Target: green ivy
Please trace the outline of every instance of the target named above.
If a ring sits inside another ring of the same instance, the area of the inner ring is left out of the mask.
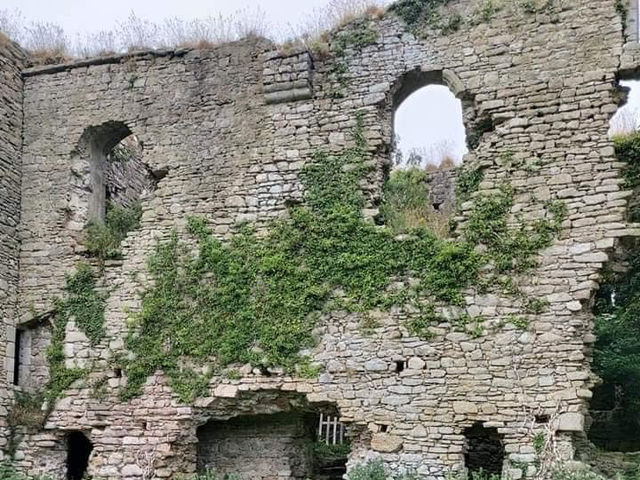
[[[102,261],[109,259],[115,259],[121,257],[120,245],[130,231],[139,228],[142,212],[140,204],[136,202],[132,205],[127,207],[108,205],[107,210],[106,217],[104,222],[94,221],[89,222],[85,230],[85,246],[88,253]]]
[[[318,372],[299,351],[316,344],[313,333],[322,313],[339,310],[363,314],[375,310],[388,311],[393,305],[409,306],[422,314],[413,316],[407,327],[413,334],[428,337],[430,325],[438,321],[435,304],[464,305],[463,290],[480,284],[482,268],[493,261],[502,270],[519,270],[532,265],[535,249],[549,245],[560,224],[559,218],[541,220],[531,227],[523,224],[513,233],[506,223],[513,200],[507,187],[498,195],[479,196],[466,226],[464,238],[456,241],[436,237],[426,226],[418,226],[399,238],[392,228],[375,226],[361,214],[365,203],[360,184],[370,170],[369,153],[358,116],[353,146],[339,153],[318,152],[300,175],[305,188],[305,205],[290,208],[288,218],[274,220],[260,236],[248,226],[226,242],[216,239],[203,218],[188,218],[187,240],[180,240],[175,232],[168,241],[158,243],[148,262],[151,286],[143,293],[141,311],[131,317],[126,346],[133,354],[122,362],[128,381],[122,397],[129,398],[138,394],[147,378],[160,368],[169,375],[174,392],[187,403],[204,392],[212,375],[231,363],[248,363],[261,367],[280,366],[301,376]],[[394,288],[398,279],[415,278],[403,288]],[[485,243],[489,253],[477,251],[477,243]]]
[[[456,180],[456,203],[459,207],[463,203],[471,199],[471,195],[478,190],[479,186],[483,179],[484,175],[483,170],[479,167],[472,167],[462,166],[457,169]]]
[[[347,80],[346,75],[348,71],[348,66],[345,60],[347,49],[351,48],[359,51],[365,47],[376,42],[379,36],[379,32],[372,27],[371,20],[367,17],[363,17],[355,20],[349,24],[346,28],[338,32],[332,40],[330,49],[334,55],[334,59],[329,72],[334,78],[337,88],[333,88],[328,94],[334,98],[342,98],[344,95],[344,89],[347,84]]]
[[[64,297],[56,300],[55,319],[53,327],[51,343],[46,352],[49,368],[49,380],[45,388],[45,397],[49,404],[49,409],[53,408],[53,402],[75,381],[83,377],[86,372],[82,369],[70,369],[66,367],[64,349],[67,323],[73,318],[77,327],[86,335],[91,345],[95,346],[104,337],[104,314],[106,303],[105,296],[97,291],[96,280],[90,266],[86,264],[79,264],[73,274],[67,276],[64,288]]]
[[[637,418],[640,414],[640,244],[635,240],[626,245],[624,261],[628,264],[627,270],[623,273],[606,270],[602,272],[602,280],[596,301],[596,342],[594,352],[594,371],[606,384],[620,386],[623,390],[623,418]],[[637,192],[640,186],[640,133],[614,138],[615,151],[618,159],[626,164],[623,171],[625,182],[624,188]],[[629,206],[629,220],[634,221],[640,220],[640,207],[631,199]],[[610,300],[615,293],[615,304]]]
[[[408,26],[410,31],[417,36],[423,37],[423,28],[427,27],[438,30],[445,35],[458,31],[464,22],[463,16],[457,11],[448,12],[448,15],[443,15],[441,7],[451,4],[452,0],[399,0],[392,5],[389,10],[394,13]]]

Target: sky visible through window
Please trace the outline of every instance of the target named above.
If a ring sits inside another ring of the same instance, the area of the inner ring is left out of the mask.
[[[466,139],[462,107],[461,103],[446,86],[438,85],[429,85],[418,90],[408,97],[396,110],[394,124],[395,141],[396,152],[401,152],[401,156],[396,155],[395,159],[397,166],[440,166],[443,160],[449,160],[449,164],[461,165],[463,156],[467,151]]]

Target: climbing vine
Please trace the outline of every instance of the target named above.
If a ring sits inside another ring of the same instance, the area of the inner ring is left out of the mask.
[[[142,311],[132,316],[127,346],[133,355],[122,361],[128,380],[123,398],[138,395],[145,380],[160,368],[169,375],[173,389],[183,401],[191,401],[206,389],[209,378],[220,368],[233,363],[248,363],[265,367],[280,366],[290,372],[313,373],[300,351],[315,344],[313,332],[322,314],[338,310],[362,314],[374,310],[388,310],[393,306],[411,305],[419,313],[407,327],[414,333],[428,335],[428,327],[438,320],[434,304],[464,305],[463,290],[479,284],[481,268],[492,262],[502,271],[520,271],[532,266],[536,250],[551,243],[553,233],[558,231],[562,213],[559,209],[530,227],[522,223],[514,233],[507,227],[507,217],[513,201],[511,189],[504,187],[499,195],[481,196],[466,225],[464,237],[457,241],[439,238],[421,224],[399,237],[391,227],[381,228],[366,220],[362,213],[365,201],[359,184],[371,168],[361,120],[358,116],[353,146],[339,153],[317,152],[300,176],[305,187],[305,204],[290,208],[288,218],[273,221],[266,234],[259,235],[248,226],[224,244],[215,238],[203,218],[188,218],[187,241],[179,239],[175,232],[168,241],[160,242],[148,262],[151,284],[142,296]],[[475,247],[486,242],[486,252]],[[399,279],[405,287],[397,288]]]
[[[348,66],[345,60],[347,49],[351,48],[357,50],[361,50],[365,47],[373,43],[378,39],[379,33],[372,25],[371,20],[367,17],[362,17],[355,20],[346,28],[336,34],[331,43],[330,49],[334,57],[329,73],[333,76],[336,86],[330,90],[329,95],[334,98],[343,98],[347,82],[346,75],[348,71]]]
[[[85,370],[77,368],[66,368],[64,348],[67,323],[73,318],[76,325],[87,337],[91,345],[95,346],[102,338],[104,334],[104,314],[106,303],[105,296],[98,292],[95,277],[89,265],[85,264],[79,264],[74,273],[67,276],[64,288],[64,297],[56,299],[51,343],[48,348],[46,354],[49,367],[49,380],[45,388],[45,397],[51,409],[53,403],[72,383],[85,375]]]

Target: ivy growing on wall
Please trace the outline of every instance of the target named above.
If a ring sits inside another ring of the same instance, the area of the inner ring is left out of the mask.
[[[318,152],[302,173],[306,204],[290,208],[288,218],[273,221],[266,234],[259,235],[248,226],[226,243],[217,240],[203,219],[189,218],[187,232],[190,240],[180,240],[175,232],[168,241],[159,243],[149,260],[150,286],[142,296],[142,311],[132,316],[127,346],[133,354],[122,362],[128,379],[124,399],[139,394],[146,379],[160,368],[169,375],[173,388],[183,401],[190,401],[203,392],[212,374],[219,368],[234,363],[284,367],[288,372],[313,373],[300,351],[315,344],[313,332],[323,312],[342,311],[361,313],[407,305],[423,313],[406,326],[413,332],[428,335],[428,327],[438,320],[434,304],[464,304],[463,290],[480,284],[481,269],[492,262],[501,271],[521,271],[532,266],[536,251],[550,244],[561,223],[562,209],[553,207],[545,219],[533,225],[522,224],[514,231],[506,226],[513,200],[511,190],[505,186],[499,194],[479,198],[467,224],[464,236],[456,241],[438,238],[423,225],[412,228],[399,238],[391,227],[379,227],[366,220],[361,211],[366,204],[359,184],[370,169],[368,148],[363,136],[362,121],[358,117],[353,146],[335,154]],[[397,289],[397,279],[416,279]],[[475,247],[486,242],[485,252]]]
[[[380,33],[372,26],[371,19],[368,16],[356,19],[343,30],[339,31],[332,40],[330,49],[334,56],[333,62],[329,72],[334,78],[336,85],[328,94],[334,98],[342,98],[344,95],[344,89],[347,83],[346,73],[348,72],[348,66],[345,60],[345,57],[349,48],[360,50],[376,41]]]
[[[69,368],[65,365],[65,359],[64,346],[66,334],[66,328],[70,320],[74,320],[76,325],[87,337],[91,345],[95,346],[102,338],[104,334],[104,315],[106,303],[106,299],[104,295],[98,292],[95,276],[90,266],[86,264],[79,264],[74,273],[67,276],[64,288],[64,298],[56,299],[51,343],[46,352],[49,368],[49,380],[45,388],[45,397],[51,409],[54,401],[75,381],[83,377],[86,373],[83,369]]]

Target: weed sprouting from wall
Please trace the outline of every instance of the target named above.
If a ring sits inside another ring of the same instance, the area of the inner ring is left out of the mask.
[[[85,246],[89,254],[97,258],[102,262],[108,259],[116,259],[121,257],[120,245],[129,232],[139,228],[142,211],[140,203],[137,202],[128,207],[122,207],[108,204],[105,222],[91,221],[87,226],[85,230]]]
[[[169,375],[173,389],[183,401],[191,401],[206,390],[209,378],[220,368],[234,363],[284,367],[288,372],[310,373],[308,359],[300,356],[301,349],[315,345],[313,332],[322,314],[338,310],[364,315],[371,310],[387,311],[393,306],[409,306],[421,313],[407,327],[412,333],[429,336],[429,327],[439,319],[434,305],[447,304],[464,305],[463,290],[480,284],[481,269],[491,263],[500,271],[520,271],[534,266],[533,257],[537,250],[550,244],[559,227],[563,212],[552,208],[547,218],[533,225],[521,224],[513,233],[506,223],[512,203],[511,190],[505,186],[500,195],[480,196],[459,241],[440,239],[421,224],[399,239],[393,228],[381,228],[366,220],[361,212],[365,204],[360,184],[371,168],[361,120],[358,116],[354,145],[337,154],[318,152],[301,174],[305,190],[305,205],[291,208],[288,218],[273,221],[266,235],[257,235],[249,226],[225,243],[216,239],[203,219],[189,218],[186,243],[175,232],[167,242],[159,243],[148,263],[151,284],[142,296],[142,311],[132,316],[127,345],[132,354],[122,365],[129,381],[122,394],[125,399],[139,394],[146,379],[160,368]],[[414,277],[403,289],[391,288],[396,278]],[[477,244],[486,243],[486,252],[478,251]],[[198,246],[195,254],[192,241]]]

